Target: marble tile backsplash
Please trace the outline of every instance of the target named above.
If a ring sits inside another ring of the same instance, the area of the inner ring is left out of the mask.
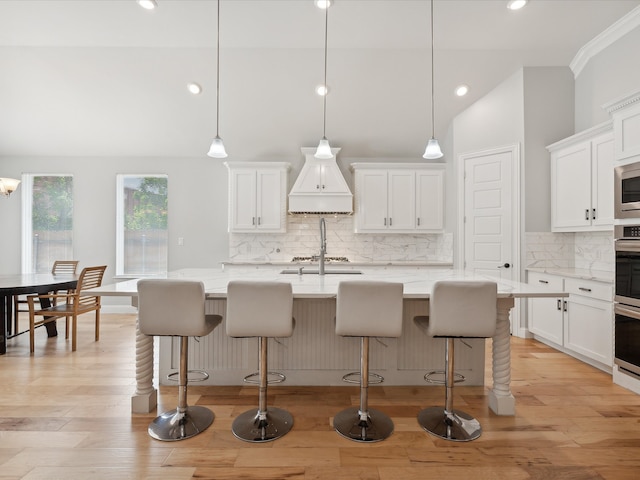
[[[612,232],[590,232],[568,233],[534,232],[527,232],[525,237],[526,247],[526,267],[543,267],[574,268],[614,272],[615,258]]]
[[[441,234],[354,234],[354,219],[351,215],[342,217],[325,217],[327,229],[327,256],[344,256],[353,262],[370,262],[389,261],[404,262],[453,261],[453,235],[449,233]],[[319,217],[287,216],[288,225],[286,234],[259,234],[249,233],[245,234],[235,233],[230,234],[229,257],[231,261],[287,262],[296,256],[309,256],[318,254],[320,245]]]

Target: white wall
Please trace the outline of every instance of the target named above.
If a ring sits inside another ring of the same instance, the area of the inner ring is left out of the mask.
[[[636,28],[591,58],[575,80],[575,133],[582,131],[610,119],[608,113],[603,109],[602,105],[628,94],[640,90],[640,62],[637,57],[640,47],[640,28]]]
[[[43,174],[50,173],[72,174],[74,187],[74,227],[73,238],[74,258],[80,261],[80,267],[99,264],[108,264],[104,282],[111,283],[115,270],[115,226],[116,174],[121,173],[143,174],[167,174],[169,178],[169,270],[187,267],[214,267],[227,258],[228,253],[227,216],[227,171],[220,161],[208,158],[133,158],[129,157],[107,158],[51,158],[1,158],[0,166],[4,176],[19,178],[23,172]],[[21,198],[22,188],[18,189],[10,198],[0,198],[0,222],[4,226],[0,235],[0,274],[20,272],[21,230]],[[178,246],[178,237],[184,237],[184,246]]]

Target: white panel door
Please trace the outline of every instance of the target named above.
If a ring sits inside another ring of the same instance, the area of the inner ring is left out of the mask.
[[[281,227],[281,219],[282,209],[280,200],[282,187],[281,184],[281,170],[271,170],[257,171],[257,202],[256,209],[257,213],[256,228],[262,230],[279,230]]]
[[[390,230],[411,230],[415,228],[415,175],[413,171],[407,171],[401,170],[388,172],[388,219],[387,224]]]
[[[609,133],[596,138],[591,142],[592,156],[592,225],[613,225],[614,221],[614,142],[613,135]]]
[[[504,279],[512,279],[515,271],[513,264],[515,260],[512,242],[512,165],[514,161],[514,151],[510,149],[466,156],[464,162],[464,257],[465,268],[479,274],[495,276]]]
[[[229,231],[254,230],[256,227],[256,175],[254,170],[237,170],[232,172],[231,194]]]

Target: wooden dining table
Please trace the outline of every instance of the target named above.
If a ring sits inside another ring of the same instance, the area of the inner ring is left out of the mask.
[[[13,299],[14,295],[32,294],[45,294],[52,291],[73,289],[76,287],[79,275],[65,275],[46,273],[40,274],[6,274],[0,275],[0,355],[5,354],[7,339],[20,332],[12,332],[12,324],[14,315],[13,308]],[[46,323],[48,336],[53,336],[57,335],[56,322]],[[47,308],[49,299],[42,299],[42,306]]]

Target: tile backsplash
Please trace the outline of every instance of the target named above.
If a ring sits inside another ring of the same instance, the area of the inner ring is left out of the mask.
[[[354,217],[350,216],[341,217],[325,217],[327,229],[327,256],[343,256],[354,262],[378,262],[383,261],[394,262],[425,262],[432,261],[453,262],[453,237],[452,233],[436,234],[354,234]],[[287,262],[296,256],[309,256],[318,254],[320,245],[319,216],[287,216],[287,233],[276,234],[230,233],[229,256],[230,261]]]
[[[526,267],[543,267],[574,268],[614,272],[615,260],[613,232],[590,232],[568,233],[534,232],[528,232],[525,237],[526,245]]]

